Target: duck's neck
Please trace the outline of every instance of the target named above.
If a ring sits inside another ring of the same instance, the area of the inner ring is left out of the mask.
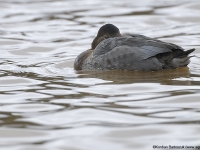
[[[96,40],[97,36],[93,41],[91,45],[91,49],[94,50],[97,45],[96,44],[97,38]]]
[[[91,50],[92,48],[94,50],[99,43],[104,40],[104,38],[100,36],[101,37],[97,36],[93,41],[91,46],[92,46]]]

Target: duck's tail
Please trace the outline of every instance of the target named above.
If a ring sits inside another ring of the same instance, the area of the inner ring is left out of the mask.
[[[195,48],[191,49],[190,49],[186,51],[185,52],[186,57],[187,56],[194,51],[195,51]]]
[[[190,62],[190,58],[194,56],[187,56],[195,50],[194,48],[192,49],[190,49],[186,51],[184,51],[184,54],[180,56],[173,59],[172,62],[173,66],[176,67],[180,67],[187,66]]]

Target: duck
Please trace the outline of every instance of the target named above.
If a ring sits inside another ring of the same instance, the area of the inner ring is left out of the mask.
[[[111,24],[104,24],[98,31],[97,35],[94,39],[91,44],[91,48],[83,52],[76,57],[74,64],[74,69],[77,70],[119,70],[142,71],[156,71],[166,69],[173,69],[181,67],[186,67],[190,62],[190,58],[193,56],[188,56],[195,50],[194,48],[187,50],[185,50],[181,47],[175,44],[166,42],[153,38],[138,34],[133,34],[129,33],[121,34],[119,29],[115,25]]]

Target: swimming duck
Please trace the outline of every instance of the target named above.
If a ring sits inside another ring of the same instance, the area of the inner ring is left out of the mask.
[[[74,67],[75,70],[127,70],[150,71],[155,71],[165,69],[170,69],[187,66],[190,62],[191,56],[187,56],[196,49],[191,49],[186,51],[181,47],[177,45],[170,43],[165,42],[152,38],[137,34],[121,34],[118,28],[111,24],[104,24],[99,30],[96,37],[93,41],[89,50],[83,52],[75,58]]]

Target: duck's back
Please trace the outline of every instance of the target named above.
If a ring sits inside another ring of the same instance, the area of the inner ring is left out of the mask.
[[[185,66],[189,63],[189,57],[186,56],[194,50],[190,50],[189,52],[185,51],[180,47],[174,44],[164,42],[150,38],[140,35],[130,35],[128,36],[112,38],[107,39],[98,44],[98,45],[85,61],[82,65],[82,70],[111,70],[115,69],[124,70],[142,70],[146,71],[155,70],[159,70],[169,68],[174,68],[178,67]]]

